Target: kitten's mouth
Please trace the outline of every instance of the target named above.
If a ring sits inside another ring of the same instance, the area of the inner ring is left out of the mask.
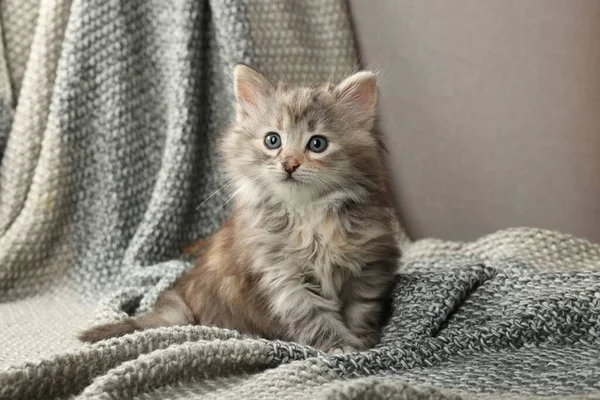
[[[297,179],[292,176],[287,176],[282,180],[290,184],[297,184],[300,182]]]

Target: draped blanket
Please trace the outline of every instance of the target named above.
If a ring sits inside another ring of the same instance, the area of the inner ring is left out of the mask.
[[[404,252],[395,293],[393,314],[380,344],[374,350],[332,357],[298,344],[247,338],[234,331],[198,326],[154,329],[91,345],[78,344],[74,333],[94,322],[109,321],[150,310],[157,296],[191,265],[184,247],[214,232],[227,214],[228,206],[215,153],[215,139],[231,118],[231,69],[236,62],[246,62],[269,74],[301,85],[339,79],[355,68],[357,60],[347,3],[341,0],[4,0],[0,3],[2,38],[0,49],[0,383],[0,399],[59,398],[230,398],[234,399],[361,398],[407,398],[440,399],[551,396],[600,396],[600,246],[558,233],[523,228],[498,232],[470,244],[400,238]]]

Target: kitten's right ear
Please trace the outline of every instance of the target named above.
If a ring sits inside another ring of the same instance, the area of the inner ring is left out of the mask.
[[[371,130],[375,119],[377,102],[377,83],[375,74],[368,71],[362,71],[354,74],[343,80],[334,90],[339,100],[348,110],[348,118],[361,125],[367,130]]]
[[[262,99],[270,94],[273,89],[272,85],[265,77],[255,70],[243,64],[237,64],[233,71],[234,81],[234,91],[238,107],[238,111],[245,111],[247,112],[255,110],[258,108]]]

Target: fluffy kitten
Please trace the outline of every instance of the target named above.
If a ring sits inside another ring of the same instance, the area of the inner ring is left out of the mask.
[[[256,71],[240,64],[234,70],[234,90],[236,98],[236,120],[222,139],[220,149],[223,155],[225,171],[234,189],[235,203],[233,215],[207,243],[203,254],[192,269],[160,297],[153,312],[112,324],[95,327],[79,335],[82,340],[92,342],[150,327],[195,324],[210,325],[237,330],[250,335],[298,342],[327,351],[334,349],[365,349],[376,344],[394,280],[399,251],[395,238],[390,200],[385,188],[386,176],[378,140],[372,132],[376,112],[377,86],[374,73],[358,72],[336,86],[304,87],[289,87],[283,84],[274,85]]]

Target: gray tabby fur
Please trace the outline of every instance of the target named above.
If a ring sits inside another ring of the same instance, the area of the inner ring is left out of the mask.
[[[327,351],[363,350],[375,345],[389,305],[399,254],[394,228],[391,200],[386,189],[386,172],[382,161],[380,144],[372,131],[376,114],[377,88],[375,75],[369,72],[357,72],[336,86],[297,87],[271,83],[259,73],[243,64],[234,69],[237,117],[231,128],[222,136],[221,149],[231,198],[235,203],[233,215],[209,241],[194,268],[160,296],[153,312],[119,322],[92,328],[79,336],[86,341],[96,341],[152,327],[194,324],[210,325],[237,330],[248,335],[293,341]],[[270,137],[279,138],[277,148],[269,148],[265,142]],[[310,150],[313,139],[325,144],[322,149]]]

